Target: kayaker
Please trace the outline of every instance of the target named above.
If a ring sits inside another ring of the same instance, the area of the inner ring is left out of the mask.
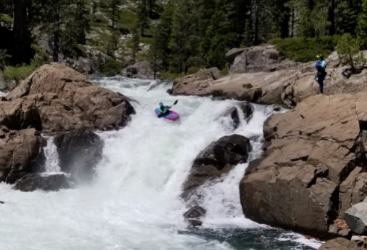
[[[170,113],[170,109],[171,109],[173,105],[171,106],[167,106],[167,105],[165,106],[161,101],[159,104],[161,112],[158,116],[159,118],[163,117],[163,116],[168,114]]]

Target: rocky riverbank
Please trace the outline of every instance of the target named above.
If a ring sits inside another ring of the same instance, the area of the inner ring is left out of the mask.
[[[58,64],[42,66],[5,97],[0,100],[0,144],[2,148],[0,156],[0,180],[9,183],[16,183],[15,188],[24,191],[31,191],[36,189],[55,190],[62,188],[71,187],[73,183],[90,178],[94,174],[94,169],[101,157],[103,144],[101,139],[92,130],[109,130],[124,127],[129,121],[130,115],[134,114],[134,110],[125,96],[91,84],[84,75],[66,66]],[[60,175],[53,177],[42,175],[46,167],[44,149],[47,143],[41,134],[55,135],[55,143],[61,159],[60,166],[65,176]]]
[[[230,66],[230,75],[222,77],[216,68],[201,70],[196,74],[176,79],[169,93],[176,95],[216,96],[223,98],[230,98],[263,104],[278,104],[295,108],[287,112],[271,116],[264,124],[264,137],[263,156],[259,159],[250,162],[240,186],[241,203],[245,217],[257,222],[297,232],[320,239],[345,238],[328,242],[320,249],[356,249],[365,244],[367,238],[358,236],[367,233],[367,206],[364,202],[367,195],[367,116],[365,111],[367,107],[367,69],[362,70],[359,74],[351,74],[348,68],[340,65],[337,54],[333,53],[328,59],[328,76],[325,82],[325,95],[317,95],[318,85],[314,79],[315,74],[314,63],[299,64],[283,59],[273,46],[261,46],[247,49],[234,49],[227,53]],[[197,206],[186,214],[189,219],[192,214],[205,215]],[[187,183],[194,183],[195,178],[189,178],[184,185],[184,195],[189,191]],[[195,164],[190,176],[195,176],[195,171],[202,177]]]
[[[291,107],[311,96],[316,95],[318,91],[318,84],[314,79],[316,74],[314,62],[308,63],[296,63],[282,57],[278,51],[271,45],[241,49],[234,49],[227,53],[227,59],[230,65],[229,75],[222,77],[217,69],[214,68],[200,71],[198,73],[175,80],[170,93],[174,95],[191,95],[206,96],[211,95],[263,104],[279,104],[287,107]],[[360,74],[351,74],[348,68],[340,65],[338,56],[335,51],[327,59],[328,65],[324,91],[326,95],[331,95],[343,93],[353,93],[367,90],[367,86],[365,82],[367,79],[367,69],[363,70]]]

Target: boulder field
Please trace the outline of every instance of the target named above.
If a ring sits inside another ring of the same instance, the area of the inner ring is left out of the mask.
[[[248,218],[260,223],[282,228],[313,236],[320,239],[324,239],[336,237],[329,229],[336,219],[343,219],[345,211],[355,204],[363,201],[366,196],[366,181],[367,160],[366,156],[367,148],[367,91],[353,94],[325,95],[313,96],[299,103],[294,109],[287,112],[273,115],[264,123],[264,150],[263,157],[250,163],[240,184],[240,196],[244,214]]]
[[[230,65],[228,76],[221,76],[219,70],[215,68],[201,70],[195,74],[183,77],[175,80],[172,88],[169,92],[174,95],[189,95],[206,96],[210,95],[262,104],[279,104],[288,107],[292,106],[318,93],[318,83],[314,80],[316,72],[315,66],[315,62],[307,63],[297,63],[283,58],[273,45],[266,45],[243,49],[233,49],[227,53],[227,59]],[[339,65],[338,55],[335,51],[328,58],[327,76],[324,85],[324,94],[331,95],[345,93],[353,93],[367,90],[367,69],[363,70],[360,74],[353,74],[345,67]]]
[[[121,94],[91,84],[84,75],[64,65],[57,64],[43,66],[38,69],[5,97],[0,98],[0,180],[9,183],[16,183],[15,188],[24,191],[32,191],[36,189],[55,190],[73,186],[68,182],[83,179],[90,179],[102,155],[103,142],[92,130],[108,130],[122,128],[129,122],[130,116],[135,113],[127,98]],[[60,157],[60,168],[66,175],[49,176],[41,174],[46,168],[44,150],[47,143],[42,134],[55,136],[55,144]]]

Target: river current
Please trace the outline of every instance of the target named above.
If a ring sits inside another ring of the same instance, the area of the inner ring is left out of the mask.
[[[252,148],[251,159],[259,157],[261,150],[263,123],[273,112],[272,107],[256,105],[253,117],[248,124],[242,119],[240,127],[233,131],[230,120],[220,116],[226,109],[238,105],[239,101],[229,100],[215,100],[209,97],[174,97],[167,94],[170,83],[158,83],[145,80],[114,78],[97,80],[93,83],[115,91],[120,92],[130,98],[136,112],[128,126],[118,131],[97,132],[104,141],[103,158],[98,167],[93,183],[69,190],[63,190],[59,192],[45,192],[39,191],[28,193],[13,190],[11,185],[0,183],[0,199],[6,202],[0,206],[0,249],[5,250],[175,250],[304,250],[316,249],[322,244],[293,233],[260,225],[245,218],[241,209],[239,197],[239,183],[244,174],[247,164],[240,164],[219,182],[208,183],[201,188],[203,206],[208,210],[202,227],[192,229],[188,228],[182,215],[187,209],[185,203],[179,198],[182,185],[190,170],[193,161],[200,151],[223,136],[235,133],[251,138]],[[182,115],[179,121],[170,121],[157,118],[154,111],[160,101],[168,106],[178,99],[178,104],[172,109]],[[45,150],[47,158],[46,169],[50,174],[59,171],[58,162],[58,155],[52,138],[47,138],[48,144]]]

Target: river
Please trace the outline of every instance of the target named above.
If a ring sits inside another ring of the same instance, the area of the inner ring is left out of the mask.
[[[243,216],[240,204],[238,186],[248,164],[240,164],[219,182],[206,184],[201,190],[203,197],[202,204],[208,211],[202,227],[189,230],[182,215],[188,208],[179,197],[182,185],[190,170],[193,161],[200,151],[223,136],[235,133],[252,138],[253,151],[251,155],[252,160],[260,155],[263,124],[267,117],[273,113],[272,107],[256,105],[254,115],[248,124],[242,120],[240,127],[233,132],[228,119],[220,118],[220,114],[230,107],[238,105],[238,101],[230,100],[223,101],[196,97],[172,97],[165,92],[170,86],[164,83],[152,89],[150,81],[123,79],[116,80],[102,79],[94,83],[122,93],[130,98],[136,112],[128,126],[118,131],[97,132],[104,141],[103,158],[97,169],[96,175],[92,184],[58,192],[38,192],[26,193],[12,190],[12,186],[2,183],[0,187],[0,200],[7,202],[0,206],[0,249],[5,250],[105,250],[258,250],[262,249],[275,250],[307,250],[316,249],[322,244],[296,234],[254,223]],[[178,99],[178,103],[173,109],[181,115],[180,121],[170,121],[157,118],[153,112],[160,101],[167,105],[171,104]],[[50,172],[59,172],[58,157],[52,138],[47,138],[49,143],[46,149],[47,163],[46,169]]]

